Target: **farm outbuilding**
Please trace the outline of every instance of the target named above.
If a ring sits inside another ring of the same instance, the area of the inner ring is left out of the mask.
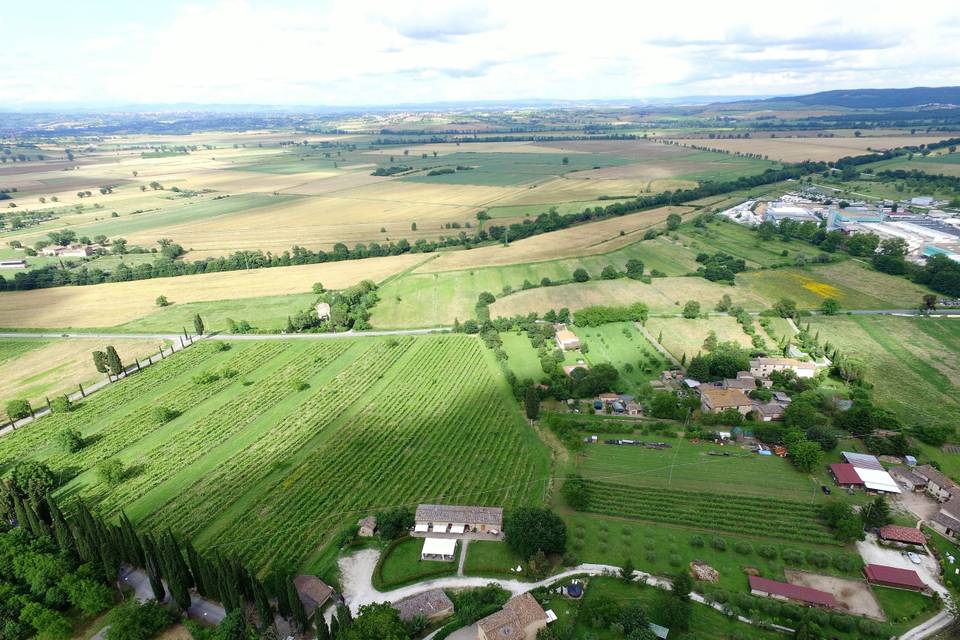
[[[881,540],[906,544],[919,545],[924,545],[926,540],[922,532],[918,528],[896,525],[887,525],[880,528],[878,534]]]
[[[813,606],[832,608],[838,608],[838,602],[832,594],[812,588],[763,578],[756,576],[749,576],[749,582],[752,594],[783,600],[793,601]]]
[[[507,600],[502,609],[478,621],[477,626],[477,640],[534,640],[540,630],[546,627],[550,619],[547,613],[532,595],[528,592]]]
[[[555,335],[555,339],[558,347],[561,350],[574,350],[580,348],[581,344],[580,340],[577,335],[568,329],[563,325],[558,325]]]
[[[837,485],[845,488],[856,487],[862,487],[863,483],[852,464],[843,463],[830,464],[830,471]]]
[[[454,604],[442,589],[434,589],[405,598],[394,603],[393,608],[397,610],[400,616],[401,620],[408,621],[420,616],[430,622],[446,618],[454,613]]]
[[[333,588],[326,584],[315,576],[309,575],[299,575],[295,577],[293,582],[301,601],[308,616],[313,614],[316,609],[322,607],[325,602],[330,598],[333,593]]]
[[[454,561],[456,553],[456,546],[457,540],[454,538],[425,538],[421,554],[421,560],[438,561]]]
[[[415,523],[414,534],[434,534],[462,536],[464,534],[489,534],[493,540],[502,534],[503,516],[502,508],[492,507],[421,504],[417,508],[415,515]]]
[[[375,516],[368,516],[358,521],[358,535],[362,537],[371,537],[375,534],[377,522]]]
[[[896,588],[918,591],[924,591],[927,587],[916,571],[883,565],[867,564],[864,568],[864,575],[870,583]]]

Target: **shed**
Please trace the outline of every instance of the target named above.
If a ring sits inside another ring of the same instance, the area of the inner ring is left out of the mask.
[[[377,522],[375,516],[367,516],[358,522],[359,529],[358,534],[362,537],[371,537],[375,534]]]
[[[811,588],[767,579],[756,576],[748,576],[749,582],[752,594],[766,596],[784,600],[790,600],[814,606],[837,608],[839,604],[832,594]]]
[[[301,601],[309,617],[317,608],[322,607],[325,602],[332,596],[333,589],[315,576],[309,575],[299,575],[294,578],[293,582]]]
[[[831,474],[838,485],[844,487],[863,486],[864,483],[858,474],[856,468],[852,464],[836,463],[830,465]]]
[[[866,577],[869,582],[890,587],[918,591],[926,590],[926,586],[916,571],[883,565],[871,564],[867,564],[863,570]]]
[[[421,560],[440,561],[452,561],[455,559],[457,538],[425,538],[421,554]]]
[[[895,525],[887,525],[879,529],[879,536],[882,540],[917,545],[924,545],[926,540],[922,532],[917,528]]]
[[[454,604],[442,589],[433,589],[428,591],[405,598],[396,602],[391,606],[399,612],[401,620],[408,621],[421,616],[430,622],[447,617],[454,613]]]

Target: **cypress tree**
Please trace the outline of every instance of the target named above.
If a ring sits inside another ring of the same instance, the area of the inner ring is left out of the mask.
[[[209,584],[207,580],[207,570],[204,561],[190,542],[185,542],[187,560],[190,571],[193,577],[193,582],[197,590],[200,594],[205,596],[209,595]]]
[[[332,640],[336,640],[340,633],[339,621],[335,614],[331,618],[329,630],[329,636]]]
[[[93,524],[92,516],[85,504],[81,501],[78,506],[76,518],[74,520],[74,537],[77,543],[77,548],[78,554],[83,561],[88,562],[92,562],[97,558],[95,528]]]
[[[124,560],[134,566],[143,567],[145,563],[144,553],[140,539],[135,530],[132,523],[123,511],[121,512],[120,521],[120,527],[123,541],[124,551]]]
[[[69,526],[59,508],[53,500],[48,497],[47,500],[53,527],[54,536],[58,546],[62,551],[72,556],[76,553],[76,544]]]
[[[157,602],[162,603],[165,599],[166,593],[162,581],[156,547],[152,539],[149,534],[145,534],[142,539],[142,544],[146,561],[145,568],[147,572],[151,587]]]
[[[112,376],[117,376],[122,373],[124,368],[121,360],[115,348],[112,345],[107,347],[106,355],[109,372]]]
[[[14,492],[13,499],[15,516],[19,527],[24,530],[27,530],[30,526],[26,510],[22,500],[18,494]]]
[[[273,624],[274,618],[274,612],[262,583],[256,577],[252,577],[252,582],[254,601],[257,613],[261,623],[259,628],[262,630]]]
[[[181,611],[185,611],[190,607],[191,601],[189,590],[189,581],[187,577],[188,573],[173,535],[168,532],[161,540],[161,560],[163,564],[163,570],[167,580],[167,586],[173,599]]]
[[[277,598],[277,609],[280,616],[284,618],[289,618],[292,614],[290,602],[289,602],[287,586],[284,578],[277,574],[275,574],[272,579],[274,592]]]
[[[294,583],[290,580],[287,587],[288,599],[291,608],[292,618],[298,629],[301,633],[305,631],[308,625],[308,620],[307,615]]]
[[[348,606],[344,604],[339,604],[336,609],[337,611],[337,615],[340,625],[341,631],[344,631],[350,628],[353,624],[353,620],[351,612]]]
[[[314,623],[317,639],[318,640],[331,640],[330,631],[323,615],[322,610],[318,607],[314,614]]]
[[[119,572],[120,558],[118,551],[119,547],[119,531],[101,524],[100,528],[99,541],[97,548],[99,558],[103,568],[104,574],[111,582],[116,580]]]

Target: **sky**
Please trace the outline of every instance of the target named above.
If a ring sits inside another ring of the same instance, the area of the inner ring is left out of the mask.
[[[348,106],[510,100],[641,100],[687,96],[787,95],[846,88],[960,85],[960,4],[957,0],[904,2],[809,0],[802,3],[673,0],[666,2],[593,0],[585,2],[414,0],[406,2],[373,0],[158,0],[150,3],[125,0],[7,0],[0,17],[5,42],[0,51],[0,79],[5,107],[42,104],[247,104]]]

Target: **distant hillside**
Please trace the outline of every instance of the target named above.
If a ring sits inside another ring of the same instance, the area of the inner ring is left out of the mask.
[[[906,108],[929,104],[947,104],[960,105],[960,86],[951,87],[919,87],[900,89],[859,89],[827,91],[798,96],[780,97],[729,103],[715,104],[718,109],[753,105],[763,108],[789,108],[819,106],[829,106],[856,109],[877,109]]]

